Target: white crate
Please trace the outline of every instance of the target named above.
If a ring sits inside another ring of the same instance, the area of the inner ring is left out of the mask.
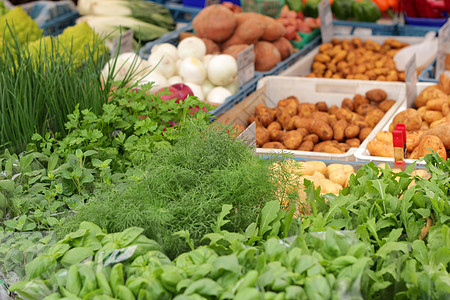
[[[319,53],[319,46],[300,59],[294,64],[285,70],[280,72],[280,76],[305,76],[312,72],[312,65],[314,61],[314,57]],[[387,39],[394,39],[403,42],[411,44],[416,44],[422,42],[424,39],[424,37],[398,36],[381,36],[359,35],[335,35],[335,37],[341,40],[348,39],[359,38],[364,41],[367,40],[371,40],[379,43],[383,43]]]
[[[389,99],[395,100],[396,102],[375,127],[374,130],[379,131],[384,125],[406,101],[406,87],[404,83],[398,82],[387,82],[356,80],[349,80],[314,78],[286,77],[279,76],[267,76],[259,81],[257,90],[243,101],[221,116],[218,121],[230,124],[240,124],[245,126],[249,125],[247,122],[248,117],[254,114],[255,108],[258,104],[262,103],[271,108],[277,106],[278,101],[292,95],[296,96],[300,102],[316,103],[322,101],[326,102],[328,106],[336,105],[340,107],[342,100],[347,97],[352,98],[355,94],[359,93],[364,95],[366,91],[377,88],[380,88],[386,91]],[[347,153],[341,154],[336,154],[317,152],[257,148],[256,153],[263,155],[279,154],[287,152],[294,157],[329,160],[352,161],[356,160],[354,154],[357,148],[351,148]]]
[[[360,146],[355,153],[356,161],[367,162],[372,161],[382,163],[381,162],[390,163],[394,162],[394,158],[381,157],[377,156],[371,156],[367,149],[367,145],[370,141],[375,139],[377,133],[381,131],[389,131],[389,127],[393,120],[396,114],[407,109],[412,107],[408,107],[406,101],[405,101],[393,115],[389,119],[382,127],[378,128],[374,128],[374,130],[370,133],[366,139]],[[417,85],[417,96],[421,92],[427,87],[434,85],[436,83],[420,82]],[[411,164],[415,162],[419,164],[424,164],[424,162],[413,159],[405,159],[405,164]]]

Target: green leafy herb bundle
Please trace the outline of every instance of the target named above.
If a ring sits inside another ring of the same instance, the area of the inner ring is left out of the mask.
[[[273,174],[269,167],[271,162],[254,155],[251,148],[230,134],[227,129],[219,125],[207,126],[189,125],[182,130],[172,150],[159,149],[140,166],[145,171],[141,181],[132,184],[124,190],[117,191],[113,189],[99,192],[93,200],[77,212],[69,224],[69,229],[74,228],[82,221],[92,222],[111,232],[121,231],[130,226],[144,227],[146,236],[161,243],[165,252],[171,257],[187,250],[188,246],[182,239],[175,237],[173,233],[188,229],[195,244],[200,244],[201,238],[211,230],[214,219],[223,204],[231,204],[235,208],[226,227],[231,231],[242,231],[249,225],[263,205],[277,196],[281,190],[288,194],[297,195],[290,186],[288,179],[274,183],[272,179]]]

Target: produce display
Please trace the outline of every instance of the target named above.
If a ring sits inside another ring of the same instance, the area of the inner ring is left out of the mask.
[[[0,1],[0,16],[1,16],[7,13],[9,10],[5,5],[3,1]]]
[[[352,99],[348,98],[343,99],[340,108],[335,105],[328,107],[327,102],[308,103],[299,101],[295,96],[280,100],[276,108],[270,108],[261,103],[256,106],[255,114],[248,119],[248,123],[256,122],[256,143],[258,147],[267,148],[322,152],[341,154],[346,152],[353,147],[357,148],[366,138],[388,110],[394,105],[395,101],[387,98],[387,93],[381,89],[374,89],[366,92],[365,96],[357,93]],[[245,129],[240,126],[240,130]]]
[[[438,84],[419,84],[414,107],[406,106],[406,95],[410,95],[404,83],[269,76],[259,75],[258,89],[241,102],[228,100],[237,90],[237,54],[251,44],[255,47],[256,71],[270,71],[318,32],[318,0],[276,1],[280,12],[276,19],[254,12],[243,12],[240,6],[228,2],[203,8],[193,20],[194,33],[176,31],[177,41],[151,43],[151,52],[145,60],[132,50],[118,50],[104,34],[121,26],[134,29],[134,47],[142,40],[152,40],[176,27],[166,6],[143,0],[79,0],[77,8],[86,21],[67,28],[57,36],[43,36],[43,31],[19,5],[6,12],[0,5],[0,300],[146,300],[265,299],[269,300],[376,299],[450,299],[450,205],[449,201],[450,143],[450,77],[442,74]],[[405,81],[405,73],[396,71],[392,56],[407,44],[389,38],[383,45],[357,38],[323,44],[314,59],[313,72],[308,77],[342,78]],[[397,7],[396,1],[330,0],[335,16],[345,19],[371,21]],[[419,161],[378,163],[399,154],[399,143],[406,147],[405,156]],[[376,159],[371,162],[352,162],[365,145]],[[228,111],[221,116],[211,115],[220,106]],[[406,137],[397,129],[405,127]],[[271,1],[262,1],[266,10]],[[306,157],[332,157],[327,160]]]
[[[246,48],[251,44],[254,44],[255,60],[255,70],[263,72],[268,71],[275,67],[278,63],[290,56],[295,50],[289,41],[284,37],[287,29],[273,18],[256,13],[234,13],[223,5],[210,5],[202,10],[193,20],[193,27],[196,36],[203,39],[207,39],[206,46],[219,50],[223,53],[237,57],[237,54]]]
[[[407,150],[406,157],[412,159],[418,159],[433,151],[437,153],[446,160],[450,149],[450,142],[449,131],[450,127],[449,108],[450,79],[447,75],[441,74],[438,85],[432,85],[426,88],[419,94],[415,100],[415,108],[409,108],[395,115],[389,127],[389,131],[382,131],[377,134],[375,140],[369,141],[367,148],[371,156],[392,157],[394,153],[392,132],[397,124],[401,123],[405,124],[407,132],[407,139],[406,144]]]
[[[312,72],[306,76],[309,77],[337,78],[388,81],[405,81],[405,72],[396,70],[396,66],[393,58],[398,51],[404,47],[408,46],[408,44],[392,39],[386,39],[383,44],[370,40],[363,41],[359,38],[354,38],[351,40],[341,40],[335,38],[329,43],[325,43],[320,46],[319,52],[314,58],[314,62],[312,66]]]

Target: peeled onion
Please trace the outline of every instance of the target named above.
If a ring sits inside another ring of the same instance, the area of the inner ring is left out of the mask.
[[[169,84],[174,85],[172,84],[182,83],[184,82],[181,76],[177,75],[173,76],[168,79]]]
[[[165,53],[163,54],[169,55],[173,58],[172,59],[176,61],[179,57],[178,56],[178,52],[177,47],[169,43],[161,43],[163,44],[159,44],[152,47],[151,52],[152,54],[158,52]]]
[[[152,71],[151,73],[147,75],[139,81],[139,85],[148,84],[146,83],[154,82],[151,89],[150,88],[150,93],[154,93],[160,89],[168,86],[169,84],[166,78],[161,74],[156,71]]]
[[[199,59],[202,59],[206,54],[206,46],[205,44],[200,38],[196,37],[190,37],[183,39],[178,45],[177,49],[178,51],[178,55],[180,59],[185,59],[189,57],[195,57]]]
[[[166,77],[167,78],[169,78],[175,74],[177,70],[176,69],[176,61],[169,55],[165,55],[164,53],[160,52],[157,52],[153,53],[149,56],[148,61],[152,68],[156,68],[153,70],[156,71],[160,73]]]
[[[205,80],[203,84],[202,85],[202,89],[205,96],[207,97],[207,96],[211,90],[215,87],[209,80]]]
[[[207,72],[208,78],[212,83],[216,85],[223,86],[227,85],[233,81],[236,80],[238,72],[238,68],[236,59],[230,55],[225,54],[221,54],[216,56],[211,59],[208,65]]]
[[[204,100],[204,94],[202,89],[200,85],[190,82],[185,82],[185,86],[186,85],[191,89],[194,94],[194,96],[198,97],[200,100]]]
[[[126,52],[128,53],[123,53],[117,56],[117,60],[115,57],[110,60],[105,65],[101,73],[102,78],[105,80],[109,77],[112,66],[114,69],[112,76],[112,81],[120,81],[126,78],[131,76],[137,79],[141,76],[145,75],[149,70],[147,69],[148,65],[145,60],[142,60],[136,53],[130,52]]]
[[[207,98],[207,102],[209,102],[215,104],[222,104],[225,102],[226,98],[232,95],[230,91],[227,89],[221,86],[220,86],[213,88],[208,94]]]
[[[237,93],[239,88],[238,86],[238,82],[239,81],[235,80],[233,81],[224,87],[229,90],[233,95]]]
[[[180,66],[179,73],[180,76],[186,81],[200,85],[205,81],[206,77],[206,71],[200,59],[194,57],[190,57],[183,60]]]

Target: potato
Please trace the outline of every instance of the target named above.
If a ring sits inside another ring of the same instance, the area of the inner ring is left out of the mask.
[[[335,105],[334,105],[332,106],[328,109],[328,113],[335,115],[336,115],[336,114],[339,109],[340,108]]]
[[[338,154],[343,154],[344,152],[337,147],[339,145],[337,144],[327,143],[331,141],[324,141],[326,142],[322,142],[315,145],[313,151],[318,152],[322,152]]]
[[[381,131],[376,134],[376,140],[380,141],[388,145],[393,145],[393,135],[391,132],[387,131]]]
[[[262,147],[262,148],[279,149],[286,149],[286,148],[282,143],[278,142],[267,142],[269,143],[265,143]]]
[[[411,131],[406,133],[406,143],[407,151],[411,152],[412,151],[417,147],[420,141],[422,134],[422,132],[420,131]]]
[[[259,71],[261,72],[268,71],[275,67],[281,60],[281,54],[275,46],[269,42],[263,41],[259,41],[254,45],[255,59],[255,71]]]
[[[351,147],[346,143],[339,143],[336,147],[344,153],[345,153],[349,150],[350,150]]]
[[[374,129],[370,127],[364,127],[366,128],[361,128],[360,133],[358,137],[361,142],[363,142],[366,138],[371,132]]]
[[[380,141],[375,140],[371,140],[367,145],[367,149],[372,156],[389,157],[393,158],[394,156],[394,148],[392,145],[388,145]]]
[[[352,111],[354,110],[354,106],[353,101],[349,98],[344,98],[341,104],[341,107],[350,110],[348,111]]]
[[[348,124],[344,119],[337,121],[333,126],[334,139],[338,141],[343,141],[345,137],[345,131],[348,125]]]
[[[300,103],[298,107],[298,115],[301,117],[310,117],[314,111],[315,112],[317,110],[314,104],[310,103]]]
[[[310,140],[306,140],[308,141],[303,141],[301,145],[297,148],[297,150],[302,151],[313,151],[314,145],[314,143]]]
[[[206,54],[220,54],[220,47],[215,42],[211,40],[206,38],[202,38],[203,42],[205,43],[206,49]]]
[[[305,128],[297,128],[297,131],[301,133],[300,134],[303,136],[301,137],[307,137],[305,136],[309,135],[309,133],[307,129]]]
[[[350,125],[346,127],[345,132],[345,137],[349,139],[353,138],[359,135],[360,130],[359,126],[355,125]]]
[[[281,124],[279,122],[275,121],[271,123],[267,126],[267,128],[269,131],[274,130],[281,130],[282,128]]]
[[[313,119],[312,121],[307,128],[307,130],[311,133],[316,134],[322,140],[328,140],[332,139],[333,135],[333,130],[328,124],[324,122],[319,120]]]
[[[439,78],[439,83],[438,81],[437,87],[446,94],[450,94],[450,77],[444,73],[442,73]]]
[[[371,104],[366,103],[358,106],[356,110],[357,113],[363,116],[366,116],[370,110],[377,108],[376,106]]]
[[[355,148],[359,147],[361,143],[361,141],[357,138],[350,138],[352,139],[347,139],[346,142],[350,147]]]
[[[318,172],[322,174],[325,174],[327,170],[327,167],[325,163],[321,161],[307,161],[302,163],[302,168],[301,173],[304,175],[312,175],[316,172]]]
[[[416,109],[409,108],[397,114],[394,118],[392,124],[394,128],[398,123],[402,123],[405,124],[407,132],[408,131],[420,130],[422,123],[422,119]]]
[[[366,116],[365,115],[365,119],[370,127],[375,127],[378,123],[383,117],[384,116],[384,112],[382,110],[375,108],[377,109],[370,110]]]
[[[396,102],[395,100],[391,100],[387,99],[388,100],[385,100],[379,103],[378,108],[382,110],[382,111],[386,113]]]
[[[429,124],[430,124],[443,118],[444,117],[442,113],[443,112],[438,111],[428,110],[424,113],[423,118],[423,120]]]
[[[368,99],[362,95],[360,94],[356,94],[353,98],[353,100],[355,108],[356,108],[360,105],[365,103],[368,104],[370,103]]]
[[[449,100],[446,96],[445,98],[440,98],[432,99],[428,100],[425,106],[427,110],[433,110],[442,111],[442,108],[444,104],[447,104],[448,106]]]
[[[277,120],[282,126],[284,130],[290,130],[294,129],[294,125],[291,121],[290,123],[292,117],[287,111],[283,110],[282,110],[278,113],[277,118]]]
[[[320,102],[318,102],[315,104],[317,111],[327,112],[328,111],[328,107],[326,103],[327,102],[322,101]]]
[[[449,122],[443,123],[433,127],[423,132],[423,136],[430,135],[434,135],[440,138],[442,141],[446,149],[450,149],[450,120]]]
[[[423,157],[427,154],[432,154],[431,150],[437,153],[438,154],[445,160],[447,159],[447,152],[445,147],[442,141],[438,136],[432,135],[427,135],[421,139],[418,146],[414,150],[411,154],[410,158],[413,159],[417,159]]]
[[[380,89],[373,89],[368,91],[367,91],[365,95],[368,100],[373,101],[378,103],[383,101],[387,98],[387,94],[384,90]]]
[[[442,98],[446,98],[447,96],[448,95],[439,89],[438,89],[437,85],[433,85],[426,88],[416,97],[415,101],[415,105],[416,107],[420,107],[425,106],[428,101],[432,99]]]
[[[314,61],[317,61],[321,63],[326,63],[331,61],[331,57],[329,55],[321,53],[317,54],[314,58]]]
[[[281,109],[285,109],[291,116],[297,115],[298,108],[299,104],[299,100],[294,96],[289,96],[288,98],[280,100],[278,103],[278,107]]]
[[[338,120],[336,116],[335,115],[331,115],[331,113],[328,117],[328,123],[330,126],[334,126],[334,125]]]
[[[306,141],[312,141],[314,145],[315,144],[319,142],[319,137],[315,134],[310,134],[306,136],[305,136],[303,140]]]
[[[337,110],[336,115],[338,120],[344,119],[342,120],[350,121],[352,117],[353,113],[347,109],[341,108]]]
[[[286,132],[282,141],[284,145],[285,145],[287,149],[296,150],[300,145],[302,141],[302,136],[299,132],[295,130],[291,130],[291,131]]]
[[[231,127],[235,130],[236,137],[237,136],[243,132],[246,128],[246,127],[240,124],[237,124]]]
[[[255,116],[249,116],[249,118],[247,120],[248,124],[253,124],[251,123],[255,122],[257,126],[262,126],[260,121],[259,118],[258,118]]]
[[[256,140],[257,146],[261,146],[270,141],[270,136],[269,132],[266,128],[261,126],[257,126],[256,129]]]
[[[317,111],[311,114],[311,118],[319,120],[324,122],[328,124],[329,120],[328,115],[329,117],[329,114],[325,112],[321,112]]]
[[[430,127],[425,129],[427,129],[432,128],[438,125],[448,122],[450,120],[447,118],[442,118],[440,119],[436,121],[435,121],[428,126]]]

